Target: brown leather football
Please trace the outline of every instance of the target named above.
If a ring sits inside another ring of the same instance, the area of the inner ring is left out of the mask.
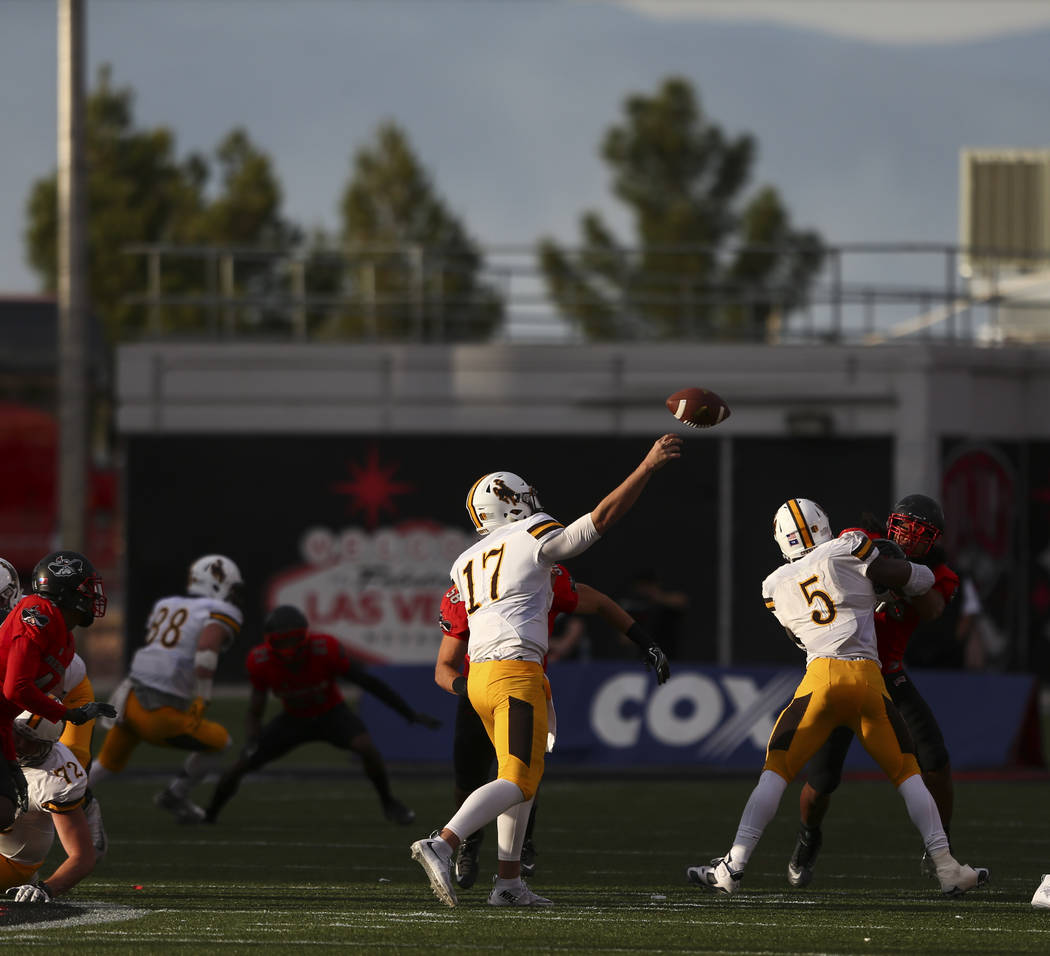
[[[727,419],[731,413],[725,401],[711,390],[693,387],[680,390],[668,397],[665,404],[674,417],[684,424],[698,428],[709,428]]]

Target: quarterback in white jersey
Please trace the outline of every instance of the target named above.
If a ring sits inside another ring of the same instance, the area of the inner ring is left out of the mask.
[[[951,853],[936,805],[922,779],[908,729],[888,694],[881,674],[874,631],[875,582],[912,596],[924,593],[934,584],[934,573],[926,566],[880,554],[872,541],[858,531],[834,539],[826,513],[812,499],[792,498],[779,508],[774,518],[774,537],[787,563],[766,578],[762,587],[765,603],[807,655],[806,673],[770,734],[763,772],[744,809],[732,847],[725,857],[710,865],[689,866],[685,872],[690,883],[727,895],[737,892],[751,854],[776,811],[786,786],[838,726],[850,727],[899,792],[935,866],[943,894],[957,896],[987,881],[988,871],[958,864]]]
[[[243,617],[239,604],[243,582],[237,565],[228,557],[213,554],[201,557],[190,565],[186,596],[168,596],[155,602],[147,620],[144,645],[134,653],[129,674],[113,699],[119,713],[90,772],[92,787],[109,775],[123,770],[139,742],[191,751],[179,775],[154,798],[158,806],[171,812],[180,822],[200,822],[205,812],[189,799],[189,791],[211,768],[203,755],[218,755],[233,742],[223,725],[204,718],[204,710],[212,697],[213,681],[220,653],[231,645],[241,629]]]
[[[450,574],[465,603],[470,626],[468,653],[472,662],[515,659],[542,663],[547,652],[549,631],[548,616],[552,599],[551,570],[563,551],[575,552],[576,544],[561,523],[541,511],[527,520],[510,523],[491,531],[459,556]],[[594,541],[589,533],[580,536],[580,551]]]
[[[11,827],[0,833],[0,889],[9,890],[16,901],[49,902],[54,897],[69,890],[92,871],[105,850],[105,835],[97,802],[92,800],[87,791],[87,774],[70,750],[57,740],[63,726],[23,711],[14,721],[16,749],[28,786],[28,809],[20,813]],[[46,881],[38,881],[37,875],[52,847],[56,833],[67,856]]]
[[[542,666],[548,643],[548,613],[552,600],[551,567],[587,549],[632,506],[655,471],[680,454],[680,438],[666,434],[656,441],[636,470],[590,512],[566,526],[543,511],[534,488],[512,472],[493,472],[477,480],[468,492],[466,507],[481,540],[462,553],[453,565],[450,574],[465,604],[469,625],[470,676],[453,681],[453,691],[468,696],[497,752],[498,777],[469,795],[438,836],[414,842],[410,853],[422,866],[438,899],[450,906],[458,904],[449,868],[452,856],[462,839],[498,819],[498,878],[488,903],[501,906],[548,906],[552,903],[529,890],[521,880],[520,854],[535,791],[542,777],[547,743],[549,686]]]

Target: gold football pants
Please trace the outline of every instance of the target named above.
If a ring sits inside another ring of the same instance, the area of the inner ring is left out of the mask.
[[[838,726],[849,726],[895,787],[919,772],[911,735],[887,692],[878,664],[870,660],[848,660],[818,658],[811,662],[789,705],[781,713],[770,736],[764,768],[775,772],[790,782]]]
[[[123,720],[109,730],[97,759],[104,768],[115,773],[124,770],[135,747],[141,741],[164,747],[171,747],[188,751],[217,752],[226,747],[229,736],[225,728],[216,722],[203,719],[199,711],[184,711],[171,707],[160,707],[154,710],[145,710],[133,690],[128,693]]]
[[[81,725],[77,725],[67,722],[59,740],[71,750],[83,768],[88,769],[91,762],[92,738],[95,721],[91,720]],[[94,691],[90,681],[86,676],[63,697],[63,703],[67,708],[74,709],[94,700]]]
[[[547,700],[550,695],[549,686],[540,663],[511,660],[505,661],[471,662],[468,677],[468,690],[470,702],[480,717],[496,751],[498,764],[498,777],[515,783],[522,791],[527,801],[534,795],[543,774],[547,735]]]

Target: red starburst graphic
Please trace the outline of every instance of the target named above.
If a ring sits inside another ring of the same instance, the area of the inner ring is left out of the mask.
[[[366,462],[363,466],[353,462],[348,464],[351,479],[335,483],[331,486],[334,493],[348,495],[349,514],[363,513],[368,527],[373,529],[379,522],[381,512],[396,513],[397,509],[394,503],[394,496],[414,491],[414,486],[406,482],[393,480],[393,476],[399,468],[399,464],[384,465],[380,463],[378,449],[374,446],[369,449]]]

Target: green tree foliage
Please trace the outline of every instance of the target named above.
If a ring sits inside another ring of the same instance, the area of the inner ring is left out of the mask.
[[[483,256],[459,220],[437,194],[425,170],[415,154],[406,134],[395,123],[380,124],[373,143],[357,151],[353,159],[352,174],[342,197],[342,247],[351,264],[344,283],[358,307],[350,314],[341,315],[343,330],[370,335],[450,340],[475,340],[488,336],[502,322],[502,301],[496,290],[482,281]]]
[[[689,83],[672,77],[651,97],[636,94],[625,101],[623,122],[607,131],[600,151],[613,172],[612,193],[630,208],[636,239],[634,249],[620,242],[598,213],[587,211],[580,217],[581,249],[570,253],[548,238],[538,244],[538,258],[549,292],[565,316],[589,337],[602,340],[619,337],[760,336],[773,316],[783,314],[803,303],[822,261],[822,241],[816,233],[796,231],[776,189],[766,185],[745,202],[741,196],[751,174],[757,148],[752,136],[729,137],[704,115]]]
[[[147,290],[147,275],[145,258],[126,254],[127,246],[138,243],[164,243],[221,246],[285,245],[299,234],[280,215],[281,189],[268,157],[252,144],[244,130],[233,129],[218,146],[213,162],[195,153],[180,162],[176,156],[174,134],[166,128],[140,129],[134,123],[132,89],[112,86],[110,67],[103,66],[86,101],[84,125],[88,240],[88,279],[93,310],[103,318],[110,340],[131,336],[142,329],[147,316],[144,307],[126,304],[127,296]],[[41,277],[44,290],[53,291],[57,288],[57,173],[33,183],[27,203],[26,243],[28,260]],[[165,295],[198,294],[217,289],[217,258],[164,258],[162,281]],[[216,316],[196,305],[164,309],[164,327],[191,331],[206,326]],[[236,278],[238,292],[253,288],[260,299],[282,279],[258,261],[243,268]],[[213,165],[218,171],[219,187],[213,196],[208,192]]]

